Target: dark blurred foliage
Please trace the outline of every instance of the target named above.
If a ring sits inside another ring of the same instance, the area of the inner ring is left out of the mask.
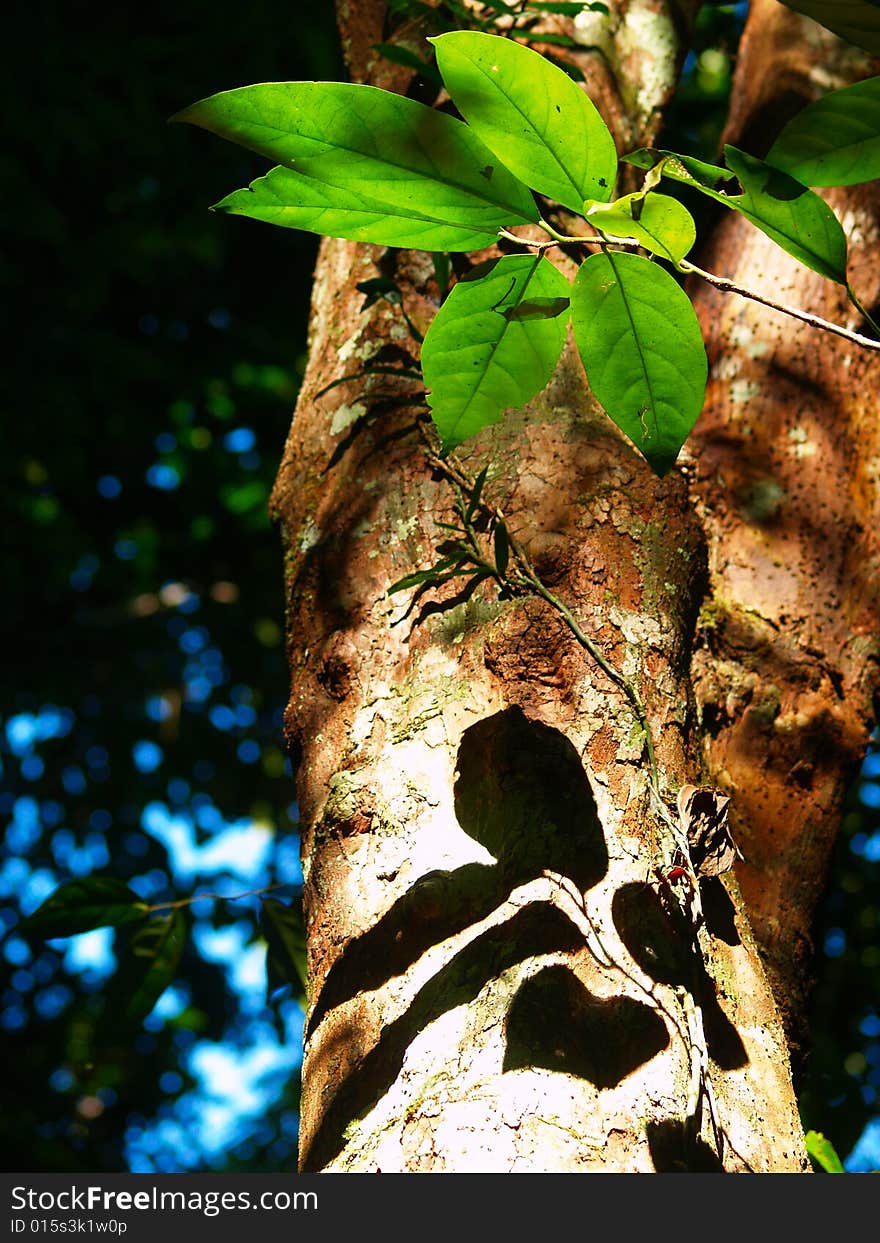
[[[176,982],[143,1025],[130,1030],[102,1004],[114,959],[112,934],[43,943],[22,938],[16,925],[63,881],[95,871],[114,873],[150,902],[287,884],[272,894],[287,900],[300,880],[293,787],[280,739],[284,692],[282,554],[265,509],[304,364],[309,287],[317,238],[209,214],[207,206],[264,171],[263,161],[199,132],[165,124],[174,111],[214,91],[263,80],[342,77],[332,3],[206,2],[124,9],[37,0],[6,16],[7,69],[0,85],[8,124],[3,262],[11,397],[4,427],[2,571],[5,591],[0,749],[5,852],[0,871],[0,1029],[8,1065],[0,1137],[4,1170],[291,1169],[295,1163],[300,1011],[292,998],[265,1006],[265,951],[257,929],[258,898],[201,901],[190,909],[191,933]],[[852,798],[818,938],[825,951],[815,1005],[815,1043],[803,1096],[805,1118],[847,1152],[876,1108],[880,1055],[878,912],[880,906],[880,767]],[[706,5],[665,142],[714,159],[744,5]]]
[[[153,902],[209,889],[231,892],[299,877],[293,785],[282,749],[281,716],[288,679],[282,650],[282,561],[266,508],[304,362],[309,290],[317,238],[212,216],[209,205],[266,170],[255,156],[166,119],[204,94],[261,80],[343,77],[332,3],[283,4],[273,0],[120,6],[37,0],[7,13],[2,89],[8,136],[4,151],[6,372],[13,379],[3,438],[3,777],[0,811],[7,826],[0,887],[6,931],[62,881],[98,868],[120,876]],[[298,1018],[265,1010],[252,980],[240,988],[216,945],[258,950],[254,901],[199,903],[175,1003],[137,1032],[98,1018],[109,949],[93,942],[96,963],[84,968],[64,941],[29,946],[13,931],[3,943],[2,1038],[8,1066],[1,1129],[4,1169],[125,1169],[134,1135],[154,1127],[158,1166],[181,1168],[205,1162],[205,1095],[193,1095],[195,1045],[243,1058],[273,1028],[280,1043]],[[286,1072],[275,1067],[273,1104],[209,1160],[214,1167],[289,1168],[295,1162],[296,1044]]]
[[[671,148],[713,162],[719,159],[721,134],[726,121],[737,47],[747,13],[747,3],[704,3],[697,15],[691,47],[685,60],[680,85],[666,115],[663,143],[669,140]],[[672,146],[671,137],[676,136],[679,145]]]
[[[860,781],[853,787],[831,865],[828,890],[816,925],[817,975],[810,1018],[812,1048],[798,1098],[806,1127],[825,1133],[845,1158],[868,1126],[863,1142],[857,1149],[850,1168],[875,1169],[880,1166],[880,748],[875,744],[865,760]]]

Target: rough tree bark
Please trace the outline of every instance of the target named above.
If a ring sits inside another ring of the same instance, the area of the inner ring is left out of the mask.
[[[324,240],[314,283],[310,361],[273,499],[285,541],[291,695],[287,717],[301,807],[310,982],[301,1131],[301,1169],[356,1171],[808,1170],[789,1062],[803,1018],[811,920],[846,787],[866,743],[877,669],[878,479],[877,363],[844,344],[730,295],[696,292],[710,351],[710,394],[694,438],[669,476],[659,481],[593,401],[571,346],[542,396],[462,448],[461,466],[470,479],[489,463],[486,495],[503,513],[542,586],[503,598],[496,585],[387,596],[395,579],[430,564],[454,500],[451,482],[430,458],[414,408],[388,402],[384,376],[321,390],[371,359],[400,357],[414,348],[397,310],[383,302],[363,311],[357,281],[393,272],[412,320],[425,329],[439,300],[428,256]],[[624,151],[655,138],[678,71],[680,40],[696,4],[618,0],[608,28],[585,16],[574,25],[588,86]],[[863,57],[770,0],[753,4],[736,80],[731,130],[760,155],[789,104],[868,71]],[[669,808],[682,784],[710,784],[730,793],[734,834],[744,856],[732,873],[701,881],[702,927],[658,875],[675,846],[652,789],[638,706],[642,705],[656,748],[656,781]],[[742,219],[721,219],[698,263],[844,323],[850,313],[831,285],[799,268]],[[406,91],[404,72],[375,56],[385,17],[379,0],[341,0],[337,11],[352,78]],[[829,194],[856,244],[855,284],[868,302],[878,293],[877,195],[866,189]]]

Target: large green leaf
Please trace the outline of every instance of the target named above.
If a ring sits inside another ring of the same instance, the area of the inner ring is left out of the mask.
[[[289,905],[272,898],[264,898],[261,903],[260,928],[267,943],[267,1001],[281,987],[292,985],[295,995],[301,1000],[305,1000],[307,984],[306,938],[300,899]]]
[[[869,51],[876,56],[880,54],[880,7],[869,0],[782,0],[789,7],[813,19],[845,40]]]
[[[783,129],[767,156],[767,162],[785,171],[807,186],[838,186],[860,184],[880,177],[880,77],[873,77],[829,94],[803,109]]]
[[[626,161],[647,169],[659,168],[663,175],[691,186],[729,208],[741,213],[791,255],[807,266],[834,281],[846,284],[846,238],[834,213],[819,196],[779,168],[728,145],[724,150],[729,171],[670,152],[642,149],[623,157]],[[742,190],[739,196],[725,193],[717,188],[732,176],[739,180]]]
[[[219,208],[298,228],[382,244],[444,249],[477,249],[493,241],[500,227],[538,221],[538,211],[531,194],[463,122],[406,98],[370,86],[347,83],[302,82],[261,84],[221,93],[193,105],[173,118],[200,126],[278,161],[286,168],[254,183],[252,204],[247,191],[240,191],[223,200]],[[460,242],[450,245],[440,225],[454,226]],[[414,222],[409,236],[406,220]]]
[[[679,202],[671,197],[656,193],[634,193],[618,199],[610,204],[585,202],[587,220],[606,236],[613,238],[634,238],[649,251],[676,264],[690,251],[696,239],[695,223],[689,211]]]
[[[280,226],[381,245],[445,252],[479,250],[497,241],[497,229],[493,221],[486,225],[486,214],[478,222],[476,213],[471,213],[470,223],[451,223],[438,218],[428,205],[420,217],[411,209],[400,209],[392,203],[375,200],[353,188],[328,185],[313,177],[305,177],[286,168],[277,167],[245,189],[233,192],[214,207],[215,211],[245,216]]]
[[[628,436],[660,476],[668,472],[702,409],[708,368],[699,323],[689,299],[671,275],[654,262],[633,254],[609,252],[591,256],[582,265],[573,286],[571,308],[574,334],[591,389],[613,421]]]
[[[107,992],[106,1016],[110,1023],[138,1024],[151,1011],[162,993],[173,981],[177,973],[186,937],[187,921],[181,909],[173,909],[164,914],[155,916],[136,929],[127,933],[117,947],[119,965]]]
[[[523,183],[581,214],[584,199],[607,200],[613,191],[617,168],[616,150],[609,129],[587,95],[563,72],[534,51],[510,39],[471,31],[456,31],[433,38],[438,65],[452,99],[475,133]]]
[[[571,287],[563,275],[543,256],[513,255],[480,266],[455,285],[428,330],[421,351],[422,369],[433,417],[445,448],[451,448],[500,419],[505,409],[521,407],[545,386],[552,374],[564,344]]]
[[[744,194],[729,199],[723,195],[713,195],[740,212],[790,254],[812,269],[834,281],[845,284],[847,252],[845,235],[834,213],[820,197],[787,174],[756,158],[728,145],[724,150],[727,165],[739,180]]]
[[[41,906],[21,923],[21,932],[48,938],[67,937],[104,926],[117,926],[144,919],[148,910],[147,904],[140,900],[134,892],[120,880],[110,876],[92,875],[60,886]]]

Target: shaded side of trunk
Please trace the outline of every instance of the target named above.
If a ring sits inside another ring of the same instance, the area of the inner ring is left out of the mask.
[[[880,531],[880,365],[877,355],[741,298],[703,287],[694,291],[711,355],[707,404],[689,448],[694,473],[693,493],[708,540],[711,590],[700,616],[694,670],[707,766],[714,782],[736,793],[732,814],[743,855],[736,872],[792,1037],[800,1042],[812,960],[810,929],[846,792],[867,744],[878,683]],[[763,156],[789,115],[824,92],[879,70],[869,57],[773,0],[753,3],[738,58],[733,108],[725,139]],[[796,263],[744,219],[727,213],[699,258],[701,266],[775,299],[862,332],[866,327],[841,288]],[[852,245],[848,279],[869,308],[880,298],[880,197],[875,184],[821,192],[843,224]]]

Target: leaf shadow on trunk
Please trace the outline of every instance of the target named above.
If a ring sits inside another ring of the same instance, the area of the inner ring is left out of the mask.
[[[614,1087],[636,1068],[650,1060],[669,1044],[669,1034],[663,1020],[647,1004],[625,996],[604,998],[593,995],[567,966],[559,964],[545,967],[520,985],[506,1020],[503,1070],[539,1067],[588,1080],[599,1089]]]
[[[502,924],[491,927],[472,940],[420,989],[403,1015],[384,1027],[377,1043],[349,1073],[323,1115],[320,1126],[307,1150],[301,1156],[301,1172],[321,1170],[344,1148],[346,1129],[353,1119],[363,1115],[391,1087],[400,1072],[407,1052],[415,1036],[447,1011],[473,1001],[489,981],[516,964],[541,953],[574,952],[582,947],[582,938],[576,926],[556,908],[542,901],[523,908]],[[332,1059],[335,1055],[335,1047],[348,1042],[347,1030],[342,1026],[322,1055]]]
[[[527,718],[520,708],[512,706],[466,729],[459,750],[454,803],[461,828],[495,857],[495,864],[470,863],[450,872],[432,872],[420,878],[373,927],[345,948],[324,982],[308,1027],[312,1033],[327,1012],[407,971],[429,948],[486,918],[503,905],[515,888],[550,871],[568,877],[582,893],[600,881],[608,871],[607,847],[592,790],[575,747],[560,731]],[[302,1159],[302,1170],[323,1168],[344,1148],[346,1128],[386,1093],[397,1078],[412,1040],[442,1014],[476,999],[485,986],[511,967],[548,952],[574,954],[584,949],[583,933],[569,917],[545,899],[539,899],[479,934],[461,949],[422,986],[403,1013],[384,1027],[376,1044],[351,1065]],[[506,1024],[504,1070],[538,1066],[586,1078],[599,1087],[613,1085],[669,1043],[665,1024],[644,1004],[625,997],[595,998],[566,966],[556,965],[539,972],[519,988]],[[342,1020],[320,1053],[329,1063],[357,1046],[356,1020]],[[574,1022],[553,1031],[533,1013],[551,995],[557,1010],[566,1008]],[[611,1042],[617,1051],[609,1062],[606,1053]]]
[[[451,871],[434,871],[419,878],[368,931],[347,945],[329,971],[307,1023],[307,1037],[329,1011],[363,991],[377,989],[412,966],[428,949],[486,918],[506,901],[515,887],[536,878],[548,869],[569,878],[582,893],[597,883],[607,872],[608,854],[592,790],[574,746],[560,731],[528,719],[519,707],[512,707],[474,724],[463,734],[459,749],[455,801],[456,816],[462,829],[495,857],[495,864],[469,863]]]
[[[727,1072],[747,1065],[748,1056],[740,1036],[719,1005],[715,985],[693,945],[689,927],[681,911],[671,904],[665,904],[657,891],[647,884],[634,882],[617,889],[612,902],[612,917],[621,940],[637,964],[656,982],[674,987],[683,986],[692,993],[702,1010],[708,1052],[718,1067]]]

